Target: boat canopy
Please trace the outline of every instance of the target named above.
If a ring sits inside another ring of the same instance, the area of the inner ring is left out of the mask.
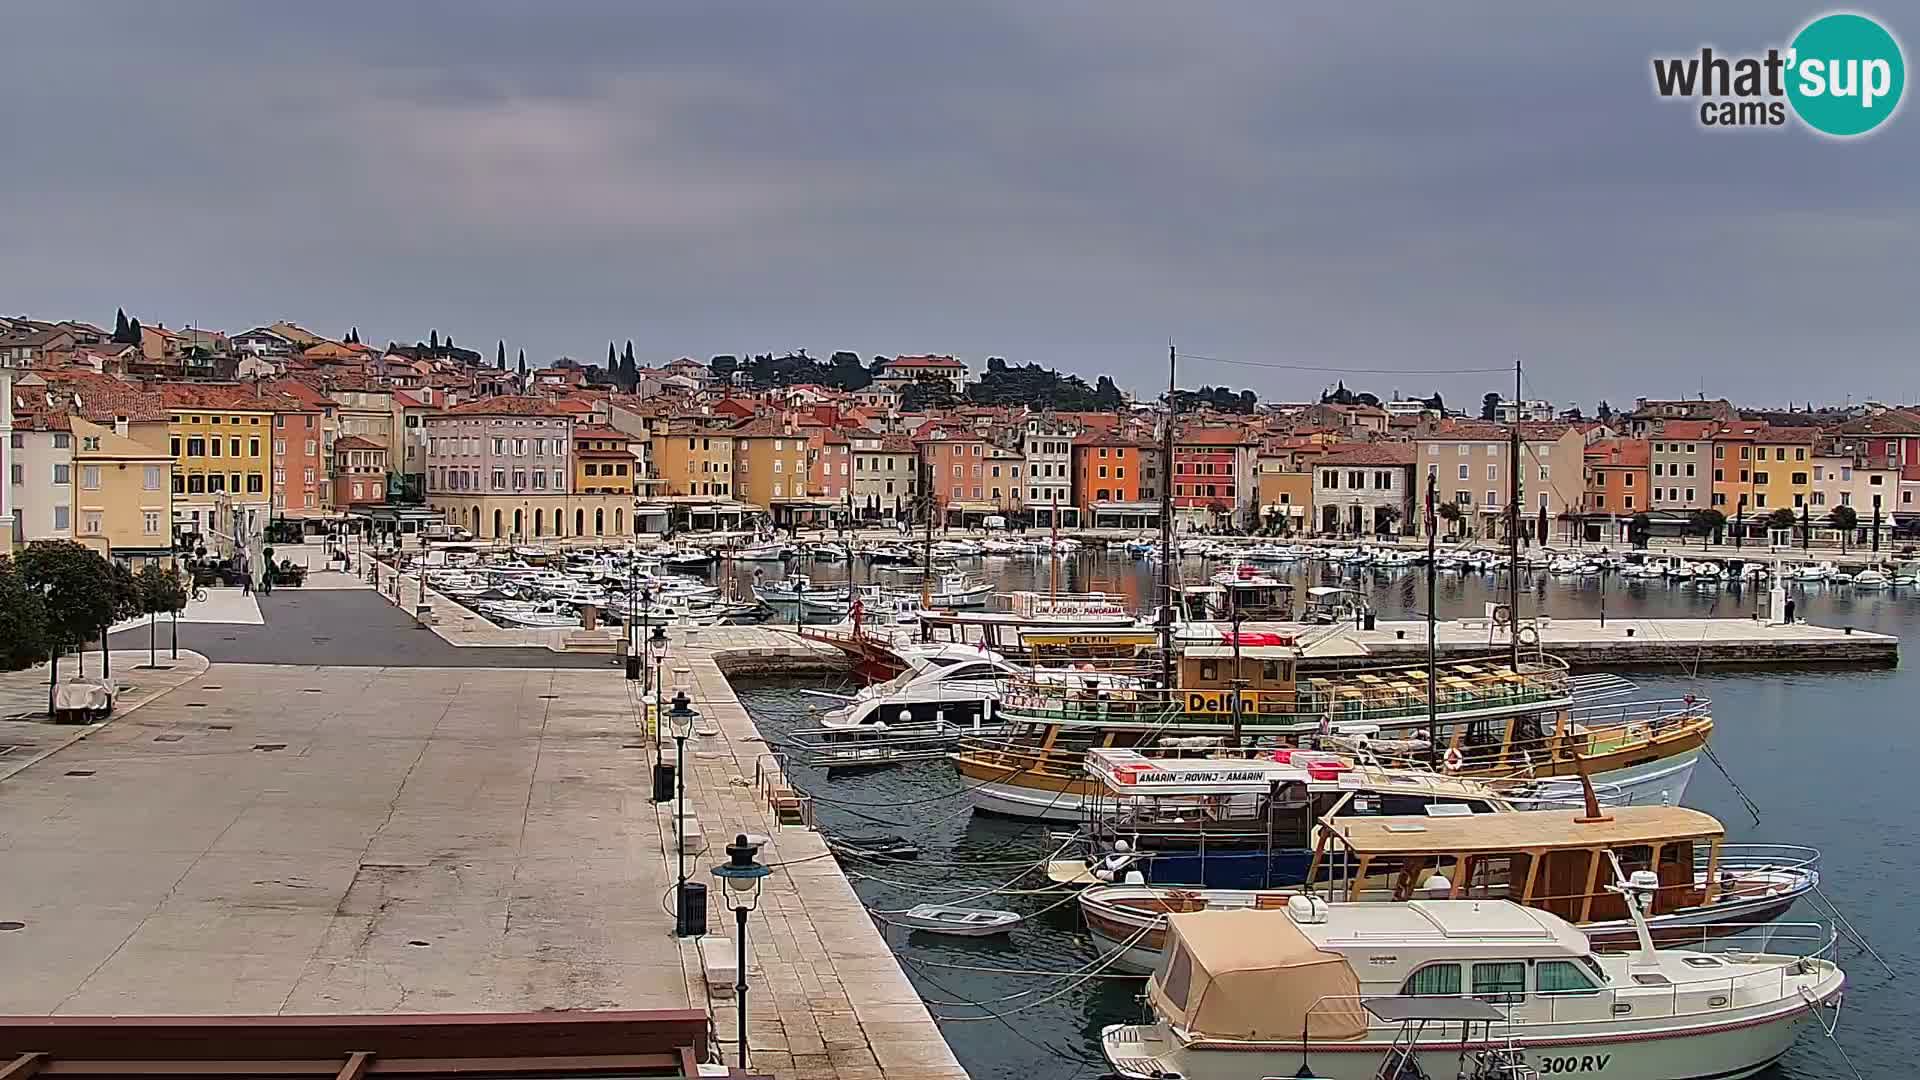
[[[1218,910],[1171,914],[1168,920],[1168,943],[1161,965],[1149,983],[1149,996],[1165,1020],[1200,1037],[1248,1040],[1340,1039],[1364,1037],[1369,1023],[1360,1002],[1358,979],[1343,956],[1321,950],[1286,916],[1272,911]]]
[[[1358,855],[1462,854],[1555,849],[1580,849],[1657,844],[1682,839],[1722,839],[1725,827],[1710,815],[1689,808],[1649,805],[1612,807],[1605,811],[1606,820],[1585,822],[1583,810],[1539,810],[1522,813],[1452,817],[1383,816],[1342,818],[1330,830],[1344,847]]]
[[[1369,997],[1361,1002],[1367,1012],[1388,1023],[1427,1022],[1458,1023],[1499,1023],[1507,1021],[1506,1014],[1490,1003],[1477,998],[1461,998],[1430,996]]]

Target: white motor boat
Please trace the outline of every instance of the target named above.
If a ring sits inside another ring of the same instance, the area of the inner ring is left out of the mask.
[[[966,558],[976,556],[982,553],[982,546],[972,541],[966,540],[942,540],[932,545],[932,549],[935,554],[950,558]]]
[[[1854,575],[1851,585],[1856,589],[1877,590],[1890,587],[1893,582],[1891,577],[1879,569],[1869,568]]]
[[[526,628],[573,628],[581,625],[580,617],[568,606],[559,601],[549,600],[529,606],[492,609],[483,609],[482,613],[497,623]]]
[[[1548,573],[1558,576],[1572,576],[1579,573],[1582,565],[1580,561],[1567,556],[1561,556],[1553,559],[1546,567]]]
[[[843,562],[848,560],[849,556],[848,549],[837,543],[824,542],[814,544],[808,552],[815,561],[832,562]]]
[[[994,654],[964,647],[948,647],[903,657],[908,666],[905,671],[889,680],[865,687],[845,703],[824,715],[820,722],[823,728],[844,730],[876,725],[897,726],[919,724],[985,728],[993,704],[999,701],[1005,678],[1023,670]]]
[[[1374,1080],[1378,1077],[1516,1075],[1476,1071],[1476,1064],[1494,1052],[1543,1074],[1582,1073],[1628,1080],[1750,1077],[1782,1057],[1808,1022],[1835,1023],[1845,975],[1831,958],[1837,938],[1827,927],[1773,925],[1760,952],[1735,939],[1656,952],[1638,906],[1658,885],[1657,874],[1641,871],[1629,906],[1642,947],[1627,954],[1596,954],[1584,934],[1553,914],[1501,900],[1418,900],[1403,904],[1329,903],[1306,895],[1289,899],[1278,920],[1261,911],[1198,911],[1173,914],[1168,921],[1168,955],[1146,986],[1152,1023],[1104,1027],[1101,1049],[1118,1076],[1132,1080],[1254,1080],[1277,1076],[1312,1076],[1330,1080]]]
[[[848,602],[851,598],[851,590],[845,586],[816,586],[807,575],[794,574],[779,582],[754,585],[754,593],[758,599],[770,605],[792,604],[803,597],[819,600],[836,599]]]
[[[789,556],[789,547],[785,544],[778,541],[744,546],[736,549],[728,554],[733,561],[742,562],[764,561],[775,562],[784,561]]]

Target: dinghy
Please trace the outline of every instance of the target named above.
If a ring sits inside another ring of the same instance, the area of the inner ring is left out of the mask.
[[[959,936],[978,937],[1007,932],[1024,920],[1017,912],[967,908],[936,904],[922,904],[901,913],[887,916],[888,922],[914,930]]]

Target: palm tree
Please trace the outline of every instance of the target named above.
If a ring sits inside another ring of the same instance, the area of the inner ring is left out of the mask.
[[[1858,514],[1851,506],[1841,505],[1833,509],[1828,516],[1833,526],[1841,531],[1842,553],[1846,553],[1848,542],[1858,523]]]

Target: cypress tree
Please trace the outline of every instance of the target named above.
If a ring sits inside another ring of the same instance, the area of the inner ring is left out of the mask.
[[[527,366],[524,349],[520,349],[518,355],[518,374],[524,386],[527,375]]]
[[[609,341],[606,367],[609,374],[617,373],[619,369],[614,342]]]
[[[504,351],[504,340],[500,339],[497,344],[496,365],[499,369],[505,370],[506,366],[506,359]]]
[[[437,352],[439,348],[439,341],[437,329],[431,329],[428,344],[430,349]]]
[[[129,327],[129,321],[122,307],[116,311],[115,326],[111,340],[117,343],[126,343]]]
[[[142,342],[142,327],[138,318],[133,318],[129,320],[128,339],[127,343],[139,346]]]

